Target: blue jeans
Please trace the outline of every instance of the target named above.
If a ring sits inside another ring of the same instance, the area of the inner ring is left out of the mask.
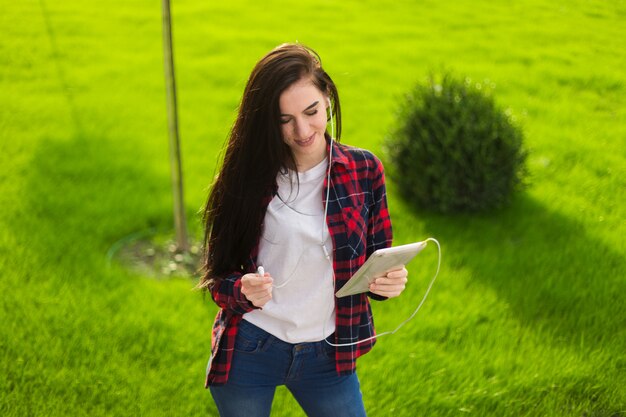
[[[280,385],[286,386],[309,417],[366,417],[357,373],[345,376],[338,376],[335,369],[334,348],[324,341],[308,343],[294,344],[287,343],[275,337],[243,319],[236,338],[234,354],[228,381],[225,385],[209,387],[221,417],[269,417],[276,387]]]

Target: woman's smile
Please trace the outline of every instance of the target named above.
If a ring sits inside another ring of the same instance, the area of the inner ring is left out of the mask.
[[[295,140],[295,141],[298,145],[302,147],[306,147],[312,144],[314,140],[315,136],[315,134],[314,132],[311,136],[306,139],[302,140]]]

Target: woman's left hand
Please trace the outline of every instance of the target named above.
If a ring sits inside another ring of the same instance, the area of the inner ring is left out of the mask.
[[[408,272],[406,268],[402,267],[402,269],[395,270],[387,272],[386,276],[376,278],[372,284],[370,284],[370,292],[384,297],[391,298],[399,296],[404,290],[406,286]]]

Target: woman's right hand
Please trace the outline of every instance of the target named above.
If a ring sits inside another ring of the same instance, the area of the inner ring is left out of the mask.
[[[264,276],[254,273],[249,273],[242,276],[241,280],[242,286],[241,291],[246,298],[255,306],[259,308],[263,307],[272,297],[272,287],[273,279],[269,273],[265,273]]]

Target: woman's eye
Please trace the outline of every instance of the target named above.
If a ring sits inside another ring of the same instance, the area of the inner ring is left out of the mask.
[[[307,112],[303,113],[308,116],[313,116],[317,114],[319,110],[315,109],[314,110]],[[290,118],[288,119],[280,119],[280,123],[282,124],[286,124],[290,122],[292,119]]]

